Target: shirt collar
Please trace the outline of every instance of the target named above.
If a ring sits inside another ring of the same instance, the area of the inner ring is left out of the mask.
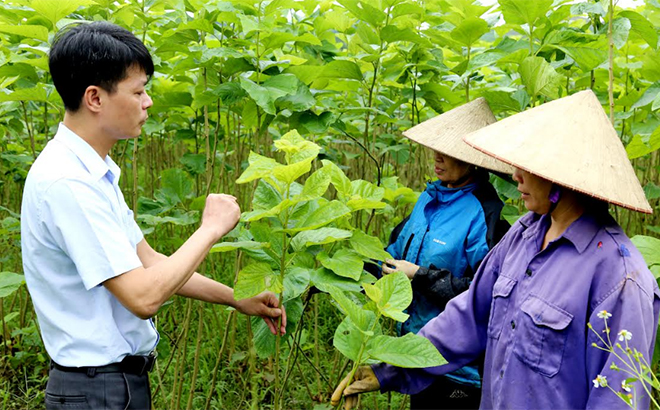
[[[112,159],[108,155],[103,160],[97,153],[88,143],[62,123],[60,123],[56,134],[54,140],[62,143],[75,154],[90,174],[94,180],[98,180],[109,173],[108,178],[111,182],[115,183],[119,179],[120,173],[120,169]]]
[[[572,243],[580,254],[583,253],[586,248],[593,240],[596,235],[599,231],[602,225],[597,219],[597,217],[589,213],[585,212],[582,216],[572,223],[565,231],[562,236]]]
[[[560,237],[554,241],[564,238],[572,244],[581,255],[586,248],[592,241],[600,229],[602,225],[595,216],[587,212],[585,212],[566,229]],[[530,217],[525,216],[521,223],[527,228],[522,234],[525,239],[534,238],[545,235],[550,225],[551,220],[549,214],[541,215],[531,213]]]

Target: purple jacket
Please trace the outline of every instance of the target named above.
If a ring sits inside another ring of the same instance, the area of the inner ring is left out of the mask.
[[[383,364],[373,366],[383,391],[393,390],[408,394],[417,393],[432,383],[434,377],[460,368],[485,353],[485,361],[481,409],[623,409],[629,407],[608,388],[595,388],[592,380],[599,375],[606,376],[610,386],[619,392],[627,374],[610,369],[612,362],[624,367],[616,357],[591,345],[599,340],[586,324],[591,323],[596,331],[604,335],[604,320],[597,316],[603,309],[613,315],[608,321],[612,343],[619,342],[617,333],[624,329],[633,334],[628,346],[638,349],[651,362],[660,309],[660,292],[642,257],[610,215],[596,216],[585,214],[573,223],[562,235],[539,252],[551,218],[529,212],[519,220],[496,247],[484,259],[468,291],[453,299],[442,313],[423,327],[419,334],[429,339],[450,363],[444,366],[422,369],[405,369]],[[649,400],[639,383],[634,383],[639,409],[649,408]]]

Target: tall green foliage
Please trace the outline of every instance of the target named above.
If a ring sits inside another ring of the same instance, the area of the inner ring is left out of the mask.
[[[608,105],[608,23],[612,22],[614,123],[656,214],[642,215],[614,208],[618,222],[646,249],[660,236],[660,124],[659,1],[648,0],[635,9],[609,8],[610,1],[503,0],[486,7],[473,0],[339,0],[235,0],[212,2],[197,0],[5,0],[0,7],[0,239],[0,272],[21,272],[18,224],[22,187],[31,163],[55,132],[64,110],[47,72],[47,50],[56,31],[72,21],[108,20],[128,28],[147,44],[157,69],[148,89],[155,102],[140,139],[120,142],[111,154],[123,170],[122,189],[149,241],[162,251],[174,250],[198,223],[205,193],[221,191],[236,194],[244,211],[242,223],[225,242],[217,245],[205,268],[206,273],[235,286],[240,297],[266,289],[282,292],[291,319],[289,337],[281,341],[282,355],[302,354],[308,360],[281,369],[268,365],[258,373],[257,361],[275,352],[276,341],[257,320],[244,332],[234,316],[207,308],[196,311],[176,300],[161,311],[159,327],[166,336],[158,347],[166,361],[155,380],[158,407],[178,402],[189,387],[189,406],[256,407],[262,402],[276,402],[259,388],[282,373],[281,404],[302,408],[323,398],[342,366],[338,356],[321,359],[320,346],[332,339],[337,349],[356,362],[383,357],[375,347],[399,314],[386,308],[388,282],[377,281],[361,271],[365,259],[382,259],[382,243],[393,226],[410,210],[415,193],[432,174],[429,154],[399,137],[402,131],[426,119],[483,95],[499,118],[590,87]],[[11,383],[33,386],[20,396],[0,396],[4,403],[31,403],[40,393],[47,367],[27,293],[16,276],[5,274],[5,291],[0,301],[2,367]],[[191,355],[221,352],[216,365],[192,370],[214,380],[232,375],[238,388],[214,394],[223,384],[188,386],[185,375]],[[494,177],[493,182],[506,204],[503,216],[512,222],[524,210],[511,183]],[[305,406],[282,394],[286,381],[297,376]],[[207,337],[226,323],[223,341]],[[255,351],[236,347],[254,336]],[[330,302],[339,308],[340,316],[323,309]],[[185,337],[197,338],[194,349],[186,349]],[[322,291],[318,298],[308,297],[312,286]],[[236,372],[222,375],[221,362]],[[197,332],[189,323],[195,319],[203,323]]]

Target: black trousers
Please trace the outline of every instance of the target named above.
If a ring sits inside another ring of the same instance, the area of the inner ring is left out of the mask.
[[[456,383],[449,379],[444,377],[439,377],[433,384],[421,392],[411,396],[411,410],[474,410],[479,408],[481,397],[481,389]]]
[[[47,410],[83,409],[106,410],[151,410],[151,398],[148,374],[140,376],[126,373],[98,373],[91,377],[84,373],[66,372],[51,367],[45,395],[45,406]]]

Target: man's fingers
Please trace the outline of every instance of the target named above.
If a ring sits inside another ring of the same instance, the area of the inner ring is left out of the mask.
[[[263,317],[264,322],[266,323],[270,331],[273,335],[277,335],[276,328],[276,326],[271,319],[267,317]]]

